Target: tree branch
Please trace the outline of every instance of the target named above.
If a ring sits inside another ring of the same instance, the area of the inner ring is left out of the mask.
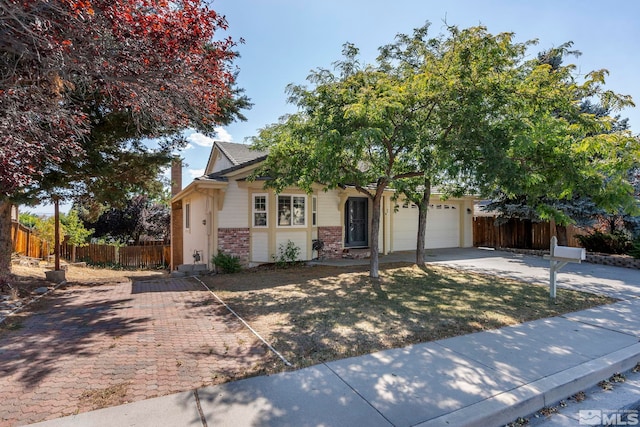
[[[424,175],[424,172],[420,171],[421,172],[410,172],[397,175],[391,177],[391,180],[395,180],[407,178],[419,177]]]

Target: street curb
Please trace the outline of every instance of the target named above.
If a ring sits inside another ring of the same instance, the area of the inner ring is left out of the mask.
[[[638,343],[598,358],[589,361],[549,376],[496,395],[477,403],[416,425],[418,427],[454,426],[465,427],[503,426],[516,419],[530,414],[595,385],[602,380],[607,379],[614,374],[632,369],[640,360],[640,343]]]

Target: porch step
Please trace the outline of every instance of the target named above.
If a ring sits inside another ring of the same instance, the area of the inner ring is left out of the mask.
[[[370,258],[371,253],[369,248],[345,248],[342,254],[342,258],[349,259],[363,259]]]
[[[172,277],[180,277],[196,275],[205,273],[209,271],[206,264],[182,264],[177,266],[177,270],[171,273]]]

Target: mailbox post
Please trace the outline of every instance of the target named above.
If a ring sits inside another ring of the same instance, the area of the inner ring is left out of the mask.
[[[581,261],[586,259],[586,250],[583,248],[578,248],[562,246],[557,246],[557,237],[553,236],[551,239],[550,248],[550,256],[544,256],[544,259],[550,259],[550,298],[555,301],[556,297],[556,286],[557,272],[569,262],[581,263]]]

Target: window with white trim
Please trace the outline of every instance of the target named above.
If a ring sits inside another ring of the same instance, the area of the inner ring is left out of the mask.
[[[278,195],[278,220],[277,224],[281,227],[294,226],[306,226],[306,196],[284,195]]]
[[[268,198],[266,194],[254,194],[253,197],[252,215],[253,221],[253,227],[268,227]]]
[[[312,226],[317,226],[317,198],[316,196],[312,196]]]
[[[186,203],[185,206],[185,229],[190,229],[190,203]]]

